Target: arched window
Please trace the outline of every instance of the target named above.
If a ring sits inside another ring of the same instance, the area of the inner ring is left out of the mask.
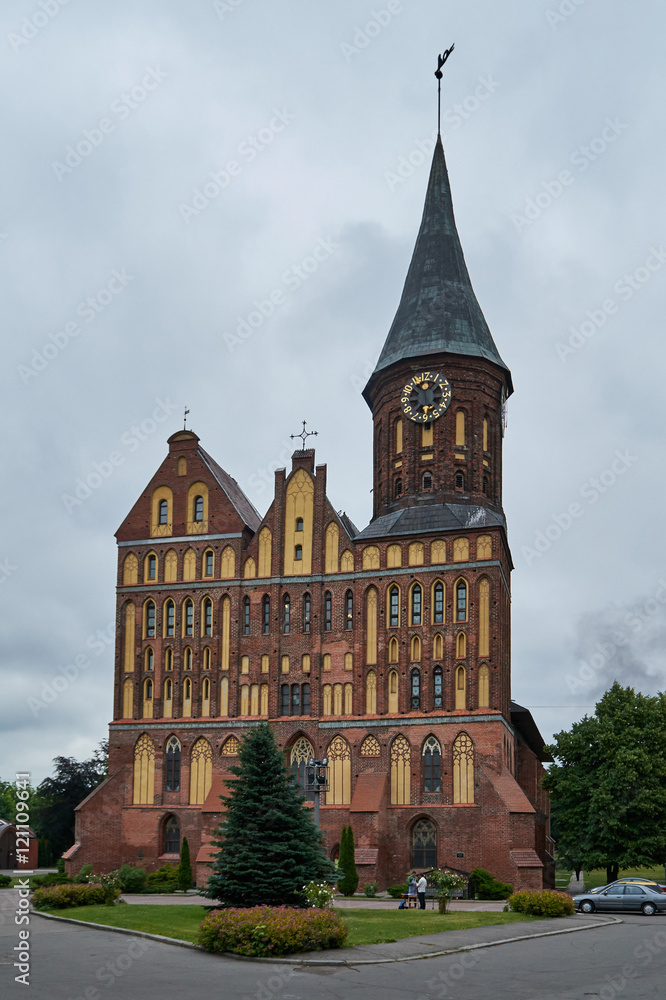
[[[154,653],[152,648],[148,647],[145,651],[144,658],[144,669],[147,671],[154,671]]]
[[[410,625],[415,626],[421,625],[422,621],[422,589],[420,584],[416,583],[412,585],[410,597]]]
[[[303,794],[306,795],[306,781],[307,777],[306,768],[308,761],[315,758],[314,749],[308,739],[304,737],[300,737],[294,744],[291,749],[290,756],[290,764],[292,773]]]
[[[460,659],[465,658],[467,654],[466,645],[466,636],[464,632],[459,632],[456,638],[456,657]]]
[[[424,565],[424,545],[420,542],[414,542],[409,545],[408,552],[408,557],[409,565],[414,566]]]
[[[289,656],[285,653],[281,658],[281,674],[288,674],[290,671],[290,665]]]
[[[410,643],[410,662],[420,662],[421,658],[421,641],[419,636],[413,636]]]
[[[427,819],[420,819],[414,825],[412,829],[410,867],[426,869],[436,868],[437,864],[437,832],[434,823]]]
[[[405,736],[399,735],[392,740],[390,753],[391,801],[391,805],[408,805],[411,801],[411,747]]]
[[[307,633],[311,632],[311,597],[309,593],[305,593],[303,597],[302,617],[303,631]]]
[[[154,797],[155,746],[153,740],[144,732],[138,739],[134,747],[133,804],[154,804]]]
[[[348,630],[353,628],[353,594],[351,590],[347,590],[345,594],[345,628]]]
[[[459,580],[456,584],[456,621],[461,622],[467,620],[467,583],[463,580]]]
[[[366,676],[366,700],[365,711],[367,715],[375,715],[377,712],[377,703],[376,699],[377,689],[376,671],[370,670]]]
[[[389,627],[399,627],[400,623],[400,592],[398,586],[394,584],[389,589]]]
[[[211,683],[209,677],[205,677],[202,682],[201,695],[201,717],[210,717],[210,695]]]
[[[342,572],[354,572],[354,559],[353,555],[349,550],[345,550],[342,554],[340,563]]]
[[[489,707],[489,686],[490,678],[489,669],[486,664],[482,664],[479,670],[478,685],[478,708],[485,708]]]
[[[268,716],[269,712],[268,705],[268,684],[260,684],[260,714],[263,716]]]
[[[394,486],[394,498],[397,499],[402,495],[403,488],[402,485],[402,478],[396,478]]]
[[[196,522],[201,522],[204,518],[204,501],[203,496],[199,495],[194,497],[193,514],[193,520]]]
[[[165,604],[163,621],[164,625],[164,633],[165,637],[174,637],[175,633],[175,604],[170,598]]]
[[[212,779],[212,749],[209,741],[202,737],[197,740],[192,748],[191,755],[190,786],[190,792],[189,801],[191,805],[203,805],[210,790]]]
[[[246,595],[243,600],[243,635],[250,635],[250,598]]]
[[[192,683],[191,678],[187,677],[183,682],[182,689],[182,699],[183,697],[182,713],[183,717],[190,718],[192,713],[191,709],[192,703]]]
[[[323,654],[322,661],[322,667],[323,671],[331,671],[331,654],[327,653]]]
[[[437,709],[443,708],[443,672],[442,667],[437,666],[433,672],[433,707]]]
[[[420,709],[420,669],[414,668],[411,673],[411,710]]]
[[[482,435],[483,451],[488,453],[489,447],[489,433],[488,435],[489,428],[489,424],[487,418],[483,419]]]
[[[223,677],[220,683],[220,697],[219,716],[228,716],[228,690],[229,686],[228,677]]]
[[[464,475],[461,471],[457,471],[455,477],[455,486],[457,490],[464,490],[465,483],[464,479]]]
[[[492,558],[492,541],[491,536],[484,535],[477,538],[476,549],[476,556],[478,560],[486,560]]]
[[[424,775],[424,792],[440,792],[440,771],[441,749],[440,745],[437,739],[431,735],[426,740],[423,747]]]
[[[289,634],[290,630],[290,598],[289,594],[284,594],[282,601],[283,610],[282,619],[282,630],[284,634]]]
[[[249,656],[244,654],[241,658],[241,674],[249,674]]]
[[[363,741],[360,750],[360,756],[365,757],[379,757],[381,752],[380,744],[374,735],[367,735]]]
[[[240,747],[240,743],[237,737],[231,734],[225,741],[220,752],[222,757],[234,757],[238,755]]]
[[[180,828],[178,820],[175,816],[169,816],[164,824],[163,841],[163,852],[166,854],[179,855],[180,851]]]
[[[440,581],[436,581],[433,586],[432,591],[432,624],[439,624],[444,623],[445,617],[445,593],[444,584]]]
[[[484,494],[488,495],[489,491],[489,481],[488,477],[484,475],[483,477],[482,484],[482,490]]]
[[[309,653],[305,654],[302,654],[301,661],[301,670],[305,673],[309,673],[311,668],[311,657]]]
[[[329,761],[329,778],[330,786],[326,796],[326,805],[348,805],[351,801],[351,751],[348,743],[343,737],[336,735],[329,745],[326,754]]]
[[[258,555],[258,576],[263,578],[271,576],[272,562],[272,533],[268,527],[264,527],[259,534]]]
[[[153,582],[157,580],[157,556],[153,553],[149,553],[146,557],[144,567],[144,582]]]
[[[398,673],[396,670],[390,670],[388,677],[388,712],[391,714],[398,713],[399,709]]]
[[[205,636],[212,636],[213,622],[213,606],[210,598],[206,597],[202,603],[202,634]]]
[[[430,491],[432,488],[432,474],[429,472],[425,472],[422,477],[422,489],[425,491]]]
[[[155,604],[151,599],[145,603],[145,638],[155,638],[156,634],[156,611]]]
[[[453,549],[453,562],[464,562],[469,560],[469,540],[466,538],[458,538],[454,540]]]
[[[173,718],[173,682],[169,677],[164,681],[163,690],[163,718]]]
[[[169,739],[166,746],[166,768],[165,783],[166,791],[180,791],[181,743],[176,736],[172,735]]]
[[[188,671],[192,670],[193,659],[192,658],[192,650],[189,646],[184,648],[183,655],[183,668]]]
[[[347,671],[353,671],[353,654],[350,652],[346,652],[344,655],[344,669]]]
[[[465,733],[460,733],[453,744],[453,800],[455,804],[474,804],[474,749],[470,737]]]
[[[165,650],[164,661],[164,667],[167,672],[173,670],[173,651],[170,647]]]
[[[262,630],[263,634],[268,634],[270,630],[270,596],[264,595],[262,602]]]
[[[389,642],[389,655],[388,659],[389,663],[398,663],[399,657],[399,646],[397,638],[392,637]]]
[[[332,596],[330,591],[326,591],[324,595],[324,630],[329,632],[332,628]]]
[[[303,531],[303,528],[304,522],[302,517],[296,517],[295,531],[299,532]]]
[[[256,565],[255,560],[250,556],[244,563],[243,572],[243,577],[246,579],[252,579],[256,577]]]
[[[438,564],[446,562],[446,544],[444,540],[438,539],[431,543],[430,557],[431,564]]]
[[[294,561],[301,561],[303,557],[303,548],[301,544],[296,544],[294,550]]]
[[[464,666],[460,665],[456,668],[455,675],[455,710],[466,709],[466,671]]]
[[[395,423],[394,437],[395,447],[395,454],[401,454],[403,449],[403,424],[402,419],[398,419]]]
[[[301,685],[301,715],[310,715],[311,707],[311,691],[310,684],[307,682]]]
[[[211,578],[214,574],[214,554],[212,550],[209,549],[204,552],[203,559],[203,576]]]
[[[196,579],[196,571],[197,561],[196,554],[193,549],[189,548],[186,552],[183,559],[183,580],[186,582],[190,582]]]
[[[192,600],[188,598],[185,601],[183,607],[183,636],[193,636],[194,632],[194,606]]]

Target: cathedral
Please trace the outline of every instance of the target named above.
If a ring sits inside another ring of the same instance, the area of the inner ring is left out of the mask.
[[[304,789],[307,760],[328,758],[328,788],[321,800],[320,819],[327,852],[336,858],[342,825],[353,827],[360,884],[376,881],[380,888],[403,881],[408,870],[446,865],[466,873],[479,866],[518,888],[553,886],[554,868],[542,763],[549,759],[531,713],[511,700],[510,599],[511,556],[502,504],[502,452],[506,402],[513,384],[474,294],[456,227],[443,147],[437,138],[421,225],[395,319],[363,395],[373,415],[373,519],[361,530],[329,503],[325,469],[303,439],[288,468],[275,472],[274,498],[263,516],[189,429],[176,432],[168,440],[168,454],[118,530],[117,627],[113,713],[109,739],[109,777],[77,808],[76,843],[65,855],[70,873],[87,863],[108,871],[128,861],[151,870],[177,860],[183,836],[188,836],[198,885],[205,883],[216,850],[210,846],[225,809],[220,798],[242,739],[261,719],[269,721],[294,777]]]

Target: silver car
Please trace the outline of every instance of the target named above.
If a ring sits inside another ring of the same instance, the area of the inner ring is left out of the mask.
[[[652,915],[658,912],[666,912],[666,894],[643,885],[625,883],[608,886],[600,892],[580,894],[572,897],[577,910],[584,913],[591,913],[597,911],[606,911],[641,912],[646,915]]]

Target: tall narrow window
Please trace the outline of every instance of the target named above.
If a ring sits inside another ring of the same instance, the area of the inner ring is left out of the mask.
[[[152,648],[148,647],[145,652],[144,667],[146,671],[154,671],[154,653]]]
[[[413,585],[411,593],[411,611],[410,616],[411,620],[410,624],[413,626],[417,626],[421,625],[422,615],[422,589],[419,583]]]
[[[301,561],[303,557],[303,548],[301,544],[296,544],[294,552],[294,561]]]
[[[400,623],[399,593],[399,589],[396,585],[392,585],[389,591],[389,627],[398,627]]]
[[[134,750],[134,767],[133,804],[154,804],[155,745],[147,734],[143,733],[136,742]]]
[[[455,485],[456,489],[460,490],[464,490],[465,483],[464,480],[464,474],[460,471],[455,474]]]
[[[173,670],[173,651],[170,647],[165,650],[164,663],[165,670],[169,671]]]
[[[303,628],[303,632],[309,633],[311,629],[311,597],[309,593],[303,595],[303,610],[302,614]]]
[[[165,619],[164,624],[166,637],[173,637],[175,634],[175,605],[172,600],[168,600],[165,609]]]
[[[433,707],[437,709],[443,708],[443,671],[441,667],[435,667],[433,674]]]
[[[439,624],[444,622],[444,584],[440,581],[438,581],[434,584],[433,591],[432,620],[433,624]]]
[[[329,632],[332,628],[332,596],[330,591],[326,591],[324,597],[324,630]]]
[[[168,523],[168,503],[166,499],[164,499],[159,501],[159,524],[164,525]]]
[[[173,682],[169,677],[164,681],[163,690],[163,717],[168,718],[173,718]]]
[[[203,651],[202,662],[202,670],[210,670],[211,666],[211,651],[209,647],[205,647]]]
[[[193,603],[190,599],[186,599],[184,606],[184,618],[183,622],[184,634],[186,636],[193,636],[194,618],[194,608]]]
[[[296,716],[301,714],[301,709],[300,696],[301,692],[299,684],[291,684],[291,715]]]
[[[433,638],[433,660],[441,660],[443,657],[443,638],[441,634],[436,634]]]
[[[461,632],[456,636],[456,657],[461,659],[465,658],[467,654],[466,647],[466,637],[465,633]]]
[[[153,718],[153,682],[151,679],[147,679],[144,683],[143,710],[142,715],[143,718]]]
[[[270,630],[270,596],[265,595],[262,602],[262,631],[264,634],[268,634]]]
[[[310,715],[311,705],[311,691],[309,683],[304,683],[301,687],[302,692],[301,707],[301,714],[306,715]]]
[[[155,581],[157,577],[157,559],[154,553],[148,555],[146,562],[146,581]]]
[[[204,500],[201,495],[197,495],[194,500],[194,521],[199,522],[203,521],[204,517]]]
[[[207,550],[204,554],[204,576],[208,577],[212,577],[214,573],[214,554],[211,550]]]
[[[132,680],[128,678],[126,678],[123,685],[123,705],[122,718],[127,719],[131,719],[133,715],[134,686]]]
[[[351,590],[347,590],[345,596],[345,628],[349,630],[353,628],[353,594]]]
[[[412,710],[420,708],[420,671],[416,668],[411,671],[411,708]]]
[[[165,854],[179,854],[180,850],[180,829],[178,819],[174,816],[170,816],[165,823],[164,830],[163,849]]]
[[[338,735],[330,742],[326,755],[329,760],[329,778],[330,782],[329,791],[326,796],[326,805],[348,805],[351,801],[351,751],[348,742],[342,737]]]
[[[455,675],[455,710],[464,710],[466,707],[466,674],[465,667],[460,665],[456,668]]]
[[[205,598],[203,604],[203,621],[202,623],[203,627],[202,631],[204,636],[212,636],[213,612],[213,606],[210,598]]]
[[[456,585],[456,621],[467,621],[467,585],[464,580],[459,580]]]
[[[433,821],[422,819],[416,822],[412,830],[410,867],[421,869],[430,869],[437,867],[437,832]]]
[[[300,532],[304,530],[303,525],[304,527],[304,522],[302,517],[298,517],[297,519],[296,517],[295,531]]]
[[[440,792],[440,772],[441,750],[440,744],[434,736],[429,736],[426,740],[423,749],[424,773],[424,792]]]
[[[399,657],[399,646],[397,638],[392,637],[389,642],[389,663],[398,663]]]
[[[399,709],[398,671],[394,670],[391,670],[388,677],[388,712],[392,714],[397,713]]]
[[[465,425],[465,412],[459,409],[456,413],[456,439],[455,444],[459,447],[465,446],[466,442]]]
[[[289,634],[290,630],[290,596],[286,593],[283,597],[283,634]]]
[[[422,488],[424,491],[428,491],[432,490],[432,474],[429,472],[425,472],[422,477]]]
[[[250,599],[247,595],[243,600],[243,635],[250,635]]]
[[[395,499],[399,498],[402,494],[402,479],[398,477],[395,481],[394,490],[394,497]]]
[[[145,632],[146,638],[155,638],[156,632],[156,611],[154,602],[150,599],[145,606]]]
[[[486,452],[489,450],[488,443],[488,421],[485,417],[483,423],[483,451]]]
[[[192,670],[192,651],[190,647],[185,647],[183,654],[183,666],[185,670]]]
[[[207,677],[202,680],[201,709],[201,717],[210,717],[210,678]]]
[[[378,595],[375,587],[371,587],[367,589],[366,598],[366,654],[365,661],[367,665],[373,665],[377,663],[377,615]]]
[[[190,761],[190,796],[189,801],[191,805],[200,805],[204,803],[211,787],[212,781],[212,748],[210,744],[205,738],[201,737],[193,744]]]
[[[180,787],[181,746],[177,736],[171,736],[167,743],[166,766],[166,791],[178,791]]]
[[[289,716],[290,698],[290,689],[288,684],[283,684],[281,687],[281,710],[280,714],[283,716]]]

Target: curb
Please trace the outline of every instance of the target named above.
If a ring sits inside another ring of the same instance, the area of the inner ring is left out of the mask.
[[[410,956],[400,956],[392,958],[347,960],[341,959],[322,959],[274,958],[243,956],[232,953],[222,953],[220,957],[246,962],[298,966],[329,966],[348,967],[408,962],[468,952],[515,942],[579,932],[625,923],[621,918],[609,917],[601,922],[557,930],[515,936],[494,941],[468,945]],[[173,938],[151,933],[89,922],[31,910],[31,914],[45,919],[59,921],[95,929],[114,932],[196,950],[206,954],[211,954],[198,945]]]

